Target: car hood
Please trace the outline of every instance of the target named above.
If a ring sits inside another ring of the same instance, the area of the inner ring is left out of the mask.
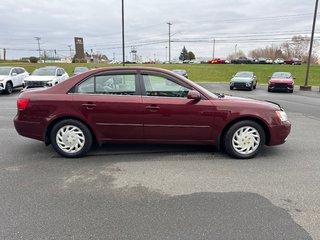
[[[291,79],[284,79],[278,78],[276,79],[275,77],[274,79],[270,79],[269,82],[272,83],[279,83],[288,84],[292,84],[293,82],[293,80]]]
[[[231,82],[251,82],[252,80],[252,78],[237,77],[235,77],[231,79]]]
[[[260,100],[248,98],[236,97],[227,95],[223,97],[222,100],[227,101],[231,101],[235,103],[245,103],[248,107],[248,104],[255,105],[255,106],[259,106],[262,108],[266,108],[271,109],[278,110],[282,107],[280,105],[274,102],[269,101],[265,100]]]
[[[24,79],[26,81],[51,81],[56,79],[56,77],[54,76],[32,76],[32,75]]]
[[[8,79],[10,77],[7,75],[0,75],[0,80]]]

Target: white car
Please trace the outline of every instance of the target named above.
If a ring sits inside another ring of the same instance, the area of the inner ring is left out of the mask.
[[[53,66],[47,66],[45,67],[39,68],[33,71],[31,75],[28,77],[24,79],[25,86],[28,88],[39,87],[50,87],[56,85],[65,80],[69,78],[69,76],[66,71],[62,68]]]
[[[11,94],[14,88],[23,87],[24,85],[24,79],[29,76],[29,74],[24,68],[18,67],[7,67],[3,66],[5,67],[0,67],[0,91],[9,94]]]
[[[273,60],[270,58],[266,58],[266,63],[269,64],[273,64]]]
[[[277,64],[284,64],[284,59],[282,58],[278,58],[274,60],[274,63]]]

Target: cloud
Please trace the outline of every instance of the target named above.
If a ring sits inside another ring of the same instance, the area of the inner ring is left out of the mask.
[[[177,41],[172,42],[172,56],[177,57],[184,44],[198,56],[212,56],[212,38],[216,38],[216,56],[224,57],[233,51],[234,45],[238,44],[239,50],[248,51],[254,47],[268,44],[268,42],[254,42],[249,35],[254,36],[260,33],[270,33],[263,38],[272,39],[274,33],[282,32],[284,36],[289,37],[297,33],[307,33],[311,30],[312,16],[314,8],[313,1],[303,2],[296,0],[284,0],[280,1],[272,0],[259,1],[251,0],[228,0],[224,1],[200,0],[137,0],[133,1],[125,0],[125,35],[128,53],[131,46],[137,46],[139,56],[152,58],[155,56],[164,60],[168,43],[168,27],[167,22],[171,22],[172,39]],[[6,47],[8,55],[14,57],[29,56],[36,53],[37,43],[33,37],[37,36],[41,38],[42,49],[59,49],[61,53],[68,54],[69,50],[68,45],[73,44],[73,36],[84,36],[85,49],[102,52],[111,58],[114,52],[117,58],[121,60],[121,0],[99,0],[94,2],[86,0],[32,0],[1,0],[2,26],[0,44],[1,48]],[[246,40],[240,36],[248,36]]]

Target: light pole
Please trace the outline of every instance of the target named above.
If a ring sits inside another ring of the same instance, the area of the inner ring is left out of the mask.
[[[41,56],[40,43],[41,38],[39,37],[35,37],[36,41],[37,39],[38,45],[39,58],[39,62],[41,62]]]
[[[123,64],[121,65],[125,66],[125,45],[124,30],[124,0],[122,0],[122,46],[123,58],[122,56],[123,60]]]
[[[237,50],[237,44],[235,44],[235,59],[237,56],[236,57]]]
[[[70,45],[68,45],[70,53],[70,58],[72,62],[72,46]]]
[[[311,86],[308,86],[308,82],[310,67],[311,58],[312,54],[312,50],[313,44],[314,34],[316,22],[317,13],[318,5],[318,0],[316,0],[314,14],[312,30],[310,44],[308,60],[307,65],[306,77],[305,82],[303,86],[300,86],[300,90],[311,91]]]
[[[169,64],[171,64],[171,27],[172,23],[169,22],[167,23],[169,27]]]
[[[167,61],[167,51],[168,47],[166,45],[165,50],[165,64]]]

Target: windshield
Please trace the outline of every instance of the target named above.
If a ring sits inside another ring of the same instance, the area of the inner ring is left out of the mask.
[[[274,72],[271,78],[281,78],[290,79],[291,78],[291,74],[286,72],[276,72],[275,74]]]
[[[34,70],[31,75],[36,76],[55,76],[56,72],[56,69],[40,68],[35,70]]]
[[[7,67],[0,67],[0,75],[9,75],[10,73],[11,68]]]
[[[237,77],[252,77],[252,73],[248,72],[239,72],[234,76]]]

